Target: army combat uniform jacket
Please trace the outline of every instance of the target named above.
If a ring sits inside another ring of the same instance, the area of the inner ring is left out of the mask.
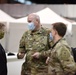
[[[48,69],[48,75],[74,75],[74,74],[76,70],[76,68],[73,56],[72,55],[71,48],[70,48],[65,40],[66,39],[62,39],[60,40],[55,44],[53,45],[52,49],[46,52],[42,52],[41,55],[42,56],[46,55],[44,56],[48,55],[50,57]]]
[[[23,34],[21,41],[20,39],[19,52],[25,52],[26,53],[26,57],[25,61],[22,66],[22,75],[38,75],[38,73],[43,73],[47,73],[47,65],[45,63],[47,57],[45,56],[38,59],[32,57],[32,54],[35,52],[40,52],[44,51],[49,50],[50,46],[49,41],[49,35],[46,29],[42,28],[41,29],[35,32],[27,31]],[[42,74],[44,75],[46,74]]]

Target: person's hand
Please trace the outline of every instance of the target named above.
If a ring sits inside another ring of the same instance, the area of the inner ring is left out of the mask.
[[[37,58],[39,58],[40,53],[39,52],[35,52],[32,56],[32,57]]]
[[[18,53],[17,56],[18,59],[22,59],[24,57],[25,53]]]
[[[46,62],[46,64],[48,64],[50,59],[50,57],[47,57]]]

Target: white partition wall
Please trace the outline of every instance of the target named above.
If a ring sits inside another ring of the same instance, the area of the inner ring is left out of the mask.
[[[8,52],[18,52],[19,44],[19,42],[23,34],[27,29],[27,24],[23,23],[10,23],[9,28],[9,38],[8,43],[9,41],[8,46]]]
[[[21,75],[21,69],[22,65],[25,60],[26,59],[17,59],[17,54],[19,46],[19,42],[23,34],[27,29],[27,24],[25,23],[16,23],[10,22],[9,25],[8,37],[7,41],[8,40],[7,48],[8,52],[6,53],[11,52],[15,54],[16,55],[11,56],[7,56],[7,65],[8,71],[8,75]]]
[[[21,68],[24,61],[24,59],[17,59],[17,58],[16,54],[15,56],[7,56],[7,65],[8,71],[8,75],[21,75]]]
[[[76,25],[72,25],[72,40],[71,38],[72,42],[72,47],[76,47]]]
[[[72,34],[68,33],[70,34],[66,34],[65,37],[66,40],[69,45],[72,46]]]

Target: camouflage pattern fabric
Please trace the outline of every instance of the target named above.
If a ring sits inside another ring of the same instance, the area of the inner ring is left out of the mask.
[[[51,51],[50,53],[50,57],[49,55],[50,59],[48,68],[48,72],[49,74],[47,75],[74,75],[74,74],[76,70],[76,68],[73,56],[72,55],[71,48],[70,48],[65,40],[66,39],[61,39]]]
[[[19,52],[25,52],[26,53],[26,57],[25,61],[22,66],[22,75],[38,75],[39,72],[39,75],[45,75],[46,72],[47,74],[47,65],[45,63],[47,57],[45,56],[38,59],[34,58],[33,59],[31,55],[35,52],[40,52],[44,51],[49,50],[50,46],[49,38],[49,34],[47,30],[43,28],[41,28],[41,29],[35,32],[27,31],[23,34],[21,41],[20,39]]]

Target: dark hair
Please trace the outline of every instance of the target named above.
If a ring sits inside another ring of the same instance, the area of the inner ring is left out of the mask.
[[[61,22],[59,22],[51,24],[53,25],[53,29],[54,29],[58,32],[59,36],[63,36],[62,37],[65,35],[67,28],[65,24]]]
[[[5,25],[2,23],[0,23],[0,29],[4,29]]]

